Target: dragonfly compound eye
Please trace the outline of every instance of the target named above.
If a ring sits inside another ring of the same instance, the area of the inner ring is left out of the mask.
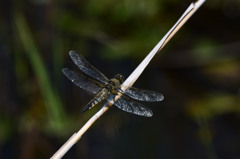
[[[119,74],[118,74],[114,77],[119,80],[121,84],[124,82],[124,78],[123,75]]]

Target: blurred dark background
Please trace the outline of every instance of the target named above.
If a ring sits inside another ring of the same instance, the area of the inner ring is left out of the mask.
[[[101,104],[84,113],[80,113],[82,109],[94,96],[78,88],[62,74],[61,70],[65,67],[76,69],[68,54],[69,50],[77,50],[93,65],[110,78],[119,73],[127,77],[179,18],[192,1],[160,0],[64,0],[57,1],[48,0],[1,0],[0,5],[0,159],[7,159],[15,158],[26,159],[49,158],[74,132],[78,131],[89,118],[99,109]],[[208,0],[193,16],[153,60],[140,77],[134,86],[163,93],[165,97],[164,102],[154,103],[143,103],[153,110],[154,115],[150,118],[141,117],[124,112],[114,107],[107,112],[91,127],[77,144],[66,154],[63,158],[106,159],[138,158],[185,159],[240,159],[240,14],[240,0]]]

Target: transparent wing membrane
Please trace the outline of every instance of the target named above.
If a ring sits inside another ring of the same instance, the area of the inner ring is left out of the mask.
[[[74,83],[74,84],[83,89],[93,93],[96,94],[103,88],[98,85],[100,84],[96,84],[98,83],[94,81],[89,78],[87,78],[87,77],[80,74],[75,71],[71,70],[67,68],[63,68],[65,69],[62,69],[62,71],[66,77]]]
[[[76,64],[81,71],[90,76],[93,78],[94,78],[105,84],[107,84],[108,78],[99,71],[94,67],[90,64],[88,62],[85,58],[76,52],[74,51],[70,51],[69,54],[74,63]]]
[[[118,100],[114,102],[114,105],[118,107],[120,109],[124,111],[138,115],[147,117],[151,117],[153,114],[151,110],[142,104],[139,103],[134,101],[129,98],[126,97],[122,95]],[[110,100],[114,99],[114,96],[116,95],[110,94],[107,99],[108,101],[112,101]]]
[[[162,101],[164,98],[164,96],[160,93],[152,91],[144,90],[132,87],[128,89],[123,93],[130,97],[136,100],[149,102],[153,102]]]

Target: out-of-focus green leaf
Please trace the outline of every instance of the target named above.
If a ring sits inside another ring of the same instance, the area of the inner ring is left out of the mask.
[[[21,14],[16,14],[15,17],[15,24],[16,24],[19,36],[23,44],[27,57],[28,57],[34,71],[39,84],[39,85],[48,114],[49,122],[46,126],[46,127],[50,128],[51,131],[60,135],[62,133],[58,133],[65,129],[66,125],[66,121],[67,121],[64,113],[63,110],[61,102],[57,94],[53,89],[50,82],[47,72],[47,71],[42,61],[38,50],[37,47],[34,42],[29,29],[26,22],[24,18]]]
[[[190,115],[196,118],[202,117],[207,118],[213,118],[216,116],[229,113],[231,112],[236,113],[240,113],[240,109],[239,104],[240,106],[240,101],[238,97],[233,95],[217,93],[214,93],[207,95],[198,99],[195,99],[195,98],[188,102],[188,111]]]
[[[12,131],[13,127],[12,129],[12,124],[10,119],[1,114],[0,121],[0,129],[1,127],[0,134],[0,139],[2,143],[9,139],[9,138],[12,134],[13,133]]]

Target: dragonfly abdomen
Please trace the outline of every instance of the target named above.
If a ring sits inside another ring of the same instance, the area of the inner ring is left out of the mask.
[[[89,103],[84,107],[83,112],[89,110],[90,109],[103,100],[106,99],[106,98],[109,94],[109,90],[105,88],[103,88]]]

